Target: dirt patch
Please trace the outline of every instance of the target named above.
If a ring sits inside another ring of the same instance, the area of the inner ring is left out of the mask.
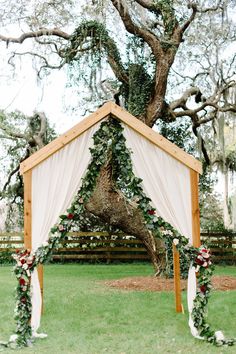
[[[166,279],[158,277],[148,276],[141,276],[139,277],[129,277],[116,280],[109,281],[105,281],[105,285],[111,287],[126,290],[149,291],[174,291],[174,283],[173,279]],[[231,290],[236,290],[236,277],[228,276],[212,276],[212,283],[214,290],[224,290],[222,291]],[[187,288],[187,280],[181,280],[181,289],[184,290]]]

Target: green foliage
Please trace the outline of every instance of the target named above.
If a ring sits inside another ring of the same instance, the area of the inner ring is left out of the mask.
[[[223,216],[223,212],[219,195],[214,191],[214,186],[216,182],[216,178],[212,173],[211,167],[207,166],[203,161],[203,172],[200,176],[199,183],[199,188],[200,192],[199,199],[200,213],[201,229],[204,231],[225,231]]]
[[[161,0],[157,2],[156,3],[156,8],[161,11],[162,19],[164,24],[165,32],[165,36],[168,40],[170,38],[176,25],[177,25],[177,21],[175,15],[175,11],[173,6],[174,4],[173,0]],[[163,49],[168,49],[168,47],[164,47]]]
[[[184,120],[182,117],[181,120],[173,122],[168,122],[161,120],[158,121],[155,126],[157,127],[159,133],[170,141],[172,142],[182,149],[184,149],[187,153],[192,154],[194,154],[196,145],[194,140],[192,139],[191,134],[191,122],[188,120]]]
[[[127,110],[132,114],[137,117],[144,116],[147,104],[150,98],[150,94],[153,85],[152,80],[150,76],[145,68],[143,64],[130,64],[128,69],[129,73],[129,84],[124,91],[124,96]],[[122,88],[121,91],[122,93]]]
[[[109,57],[110,55],[115,61],[117,66],[122,66],[121,57],[114,40],[110,37],[107,30],[103,24],[96,21],[83,21],[76,29],[71,36],[70,40],[70,44],[64,54],[68,63],[69,63],[73,60],[79,60],[83,54],[83,45],[89,43],[89,48],[93,56],[93,64],[99,63],[101,59],[101,55],[105,54]],[[81,48],[81,53],[79,52]]]
[[[219,196],[213,192],[209,192],[211,193],[201,193],[200,196],[200,203],[201,229],[204,231],[225,231],[225,227],[224,224],[222,206],[221,208],[220,200]]]
[[[1,250],[0,255],[0,265],[5,264],[13,264],[12,254],[11,250],[10,252],[7,248],[3,251],[4,250]]]
[[[234,149],[233,151],[231,151],[227,154],[225,163],[226,165],[229,169],[230,170],[235,172],[236,170],[236,153]]]

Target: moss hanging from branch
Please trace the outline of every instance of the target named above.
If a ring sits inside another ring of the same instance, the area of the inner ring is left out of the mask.
[[[127,85],[125,84],[121,89],[121,94],[124,96],[126,104],[125,104],[128,111],[133,115],[137,117],[141,118],[145,116],[146,109],[151,93],[153,84],[150,76],[142,64],[129,64],[129,84]]]
[[[81,56],[86,52],[90,52],[92,57],[92,61],[95,65],[100,62],[102,56],[106,57],[110,65],[118,79],[123,82],[127,82],[128,81],[126,69],[123,65],[121,58],[120,53],[116,44],[114,40],[109,36],[108,32],[102,23],[95,21],[83,21],[76,29],[70,38],[70,43],[66,50],[61,53],[63,57],[65,57],[67,63],[70,63],[75,60],[79,61]]]

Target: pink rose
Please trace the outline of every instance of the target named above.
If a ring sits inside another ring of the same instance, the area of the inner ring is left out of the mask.
[[[59,224],[58,229],[61,233],[64,229],[64,226],[61,224]]]

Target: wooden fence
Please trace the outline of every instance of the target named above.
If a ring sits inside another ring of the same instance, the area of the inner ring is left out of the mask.
[[[118,234],[110,234],[106,232],[74,232],[68,234],[64,240],[60,244],[59,248],[53,252],[52,259],[55,261],[78,261],[82,260],[91,261],[106,261],[108,262],[116,260],[149,260],[149,257],[142,242],[134,237],[120,233]],[[207,244],[213,254],[215,262],[225,262],[235,264],[236,262],[236,233],[223,233],[203,232],[201,236],[202,243]],[[20,233],[0,233],[0,258],[7,254],[14,252],[15,250],[23,247],[23,234],[19,232]],[[164,250],[160,250],[160,252],[164,252]]]
[[[229,263],[236,264],[236,233],[228,232],[202,232],[201,235],[201,242],[209,247],[213,256],[214,256],[214,262],[225,262]]]

